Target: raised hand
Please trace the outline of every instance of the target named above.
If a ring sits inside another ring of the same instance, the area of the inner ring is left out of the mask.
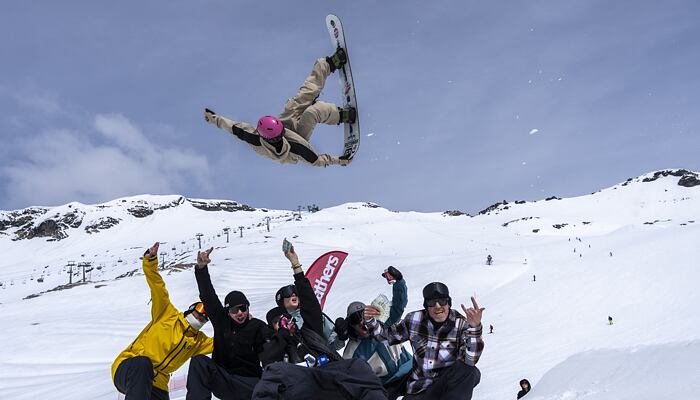
[[[363,317],[364,320],[367,321],[380,315],[382,311],[378,308],[370,305],[366,305],[364,310]]]
[[[480,308],[476,301],[474,297],[471,297],[471,300],[473,307],[467,309],[464,304],[461,304],[462,309],[466,315],[469,326],[475,328],[481,325],[482,314],[485,308]]]
[[[197,268],[202,268],[206,266],[210,263],[210,255],[213,250],[213,246],[203,252],[202,251],[198,251],[197,258]]]
[[[290,261],[292,265],[299,265],[298,255],[296,253],[294,249],[294,246],[290,242],[285,239],[284,238],[283,245],[283,252],[286,258]]]
[[[155,242],[155,244],[148,249],[147,250],[144,254],[144,257],[147,258],[151,258],[157,256],[158,251],[159,247],[159,242]]]

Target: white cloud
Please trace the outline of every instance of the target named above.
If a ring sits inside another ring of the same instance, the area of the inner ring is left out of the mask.
[[[177,193],[193,185],[197,188],[208,188],[209,166],[205,157],[182,149],[154,144],[141,130],[122,115],[96,115],[94,122],[95,133],[66,130],[56,130],[46,131],[20,144],[16,150],[21,160],[1,169],[0,174],[7,182],[8,203],[20,207],[35,205],[52,205],[75,201],[90,203],[107,201],[117,197],[145,193],[157,193],[164,194]]]

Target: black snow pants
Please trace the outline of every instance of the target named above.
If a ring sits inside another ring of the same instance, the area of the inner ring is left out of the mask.
[[[213,394],[218,398],[222,400],[250,400],[253,393],[253,389],[260,379],[256,377],[246,377],[232,374],[208,357],[203,355],[199,355],[192,358],[190,362],[186,385],[187,389],[186,400],[207,400],[211,399]]]
[[[404,400],[471,400],[474,387],[480,382],[480,372],[477,367],[467,365],[461,362],[457,362],[442,371],[434,382],[424,391],[418,394],[404,396]]]
[[[265,368],[262,377],[253,394],[253,400],[277,400],[281,399],[298,400],[302,399],[309,400],[351,400],[386,400],[387,396],[380,380],[376,377],[367,363],[359,359],[351,359],[333,362],[323,366],[310,368],[282,362],[277,362],[269,365]]]
[[[153,372],[153,365],[150,359],[144,356],[138,356],[123,360],[117,368],[114,378],[114,384],[118,391],[125,395],[125,400],[169,400],[169,393],[153,386],[154,373]]]

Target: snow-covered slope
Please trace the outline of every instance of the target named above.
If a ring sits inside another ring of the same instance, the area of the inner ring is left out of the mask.
[[[179,196],[140,196],[92,206],[73,203],[59,207],[0,212],[0,312],[6,323],[0,337],[7,349],[0,357],[0,398],[33,399],[39,396],[78,399],[116,399],[109,372],[111,362],[149,320],[149,295],[138,261],[146,246],[160,240],[163,274],[174,304],[183,309],[198,297],[190,263],[195,260],[199,233],[202,247],[213,246],[211,273],[220,298],[234,288],[247,293],[253,313],[261,318],[272,305],[274,292],[292,279],[280,247],[284,236],[293,241],[305,267],[326,250],[347,250],[348,258],[329,295],[325,311],[332,316],[342,315],[349,301],[370,299],[391,291],[379,274],[389,264],[402,270],[409,286],[409,310],[421,308],[421,288],[435,279],[449,284],[456,308],[473,294],[486,309],[484,325],[494,324],[494,334],[485,334],[486,347],[479,365],[483,376],[474,399],[515,398],[520,378],[529,378],[537,395],[547,399],[592,398],[631,398],[624,385],[614,384],[605,397],[590,388],[590,379],[611,383],[632,364],[623,353],[636,346],[648,346],[675,375],[674,384],[686,386],[674,399],[698,392],[698,380],[687,357],[673,357],[678,348],[700,339],[697,245],[700,234],[700,184],[695,173],[680,170],[655,172],[583,197],[495,205],[477,216],[452,216],[442,213],[393,212],[370,204],[351,203],[295,217],[292,211],[260,210],[234,202],[186,199]],[[600,359],[611,359],[621,367],[595,370],[587,352],[605,348]],[[488,253],[495,259],[492,267],[484,264]],[[567,385],[555,385],[569,373]],[[614,317],[614,326],[607,325],[608,316]],[[185,375],[184,367],[175,376]]]

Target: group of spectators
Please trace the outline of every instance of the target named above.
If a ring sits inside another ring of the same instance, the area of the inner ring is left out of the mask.
[[[406,282],[401,272],[393,266],[384,270],[382,276],[392,287],[391,307],[388,311],[381,306],[355,301],[349,304],[345,315],[332,320],[323,313],[293,246],[286,246],[283,251],[291,266],[294,283],[280,288],[275,295],[276,306],[266,313],[266,321],[252,317],[249,302],[245,294],[237,290],[230,291],[221,302],[212,283],[209,268],[213,248],[198,253],[194,271],[200,299],[181,313],[171,302],[164,282],[158,271],[158,243],[154,243],[143,255],[143,270],[151,292],[151,320],[133,342],[117,357],[112,366],[112,375],[115,386],[129,400],[146,399],[169,400],[168,387],[170,375],[190,359],[186,388],[188,400],[211,399],[213,395],[222,400],[255,399],[397,399],[471,399],[473,388],[480,382],[480,373],[476,366],[484,347],[481,322],[483,310],[472,296],[470,308],[461,303],[461,313],[452,307],[452,298],[447,286],[440,282],[428,283],[423,290],[423,309],[404,314],[408,299]],[[200,330],[209,320],[213,327],[213,339]],[[412,354],[403,347],[404,342],[410,342]]]

